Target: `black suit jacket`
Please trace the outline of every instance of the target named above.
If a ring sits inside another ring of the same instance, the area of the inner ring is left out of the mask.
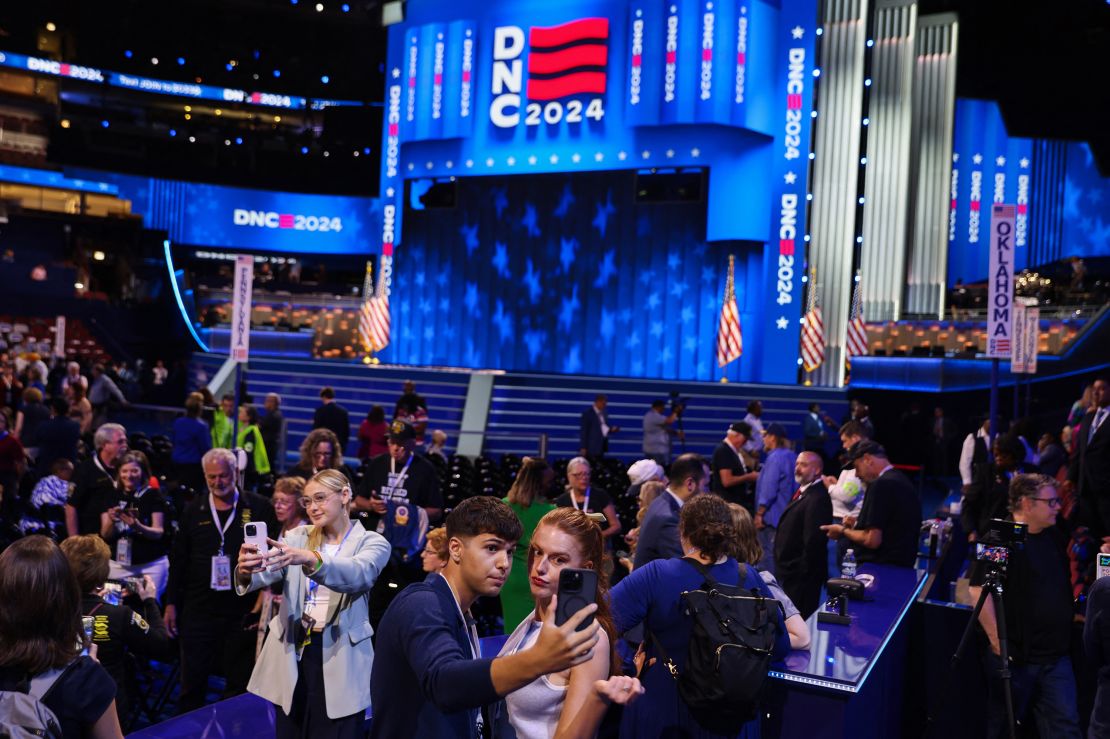
[[[598,415],[595,406],[591,405],[580,415],[580,449],[586,449],[586,455],[591,457],[603,455],[607,450],[608,444],[601,425],[601,419]],[[608,421],[608,413],[601,411],[606,420],[606,424],[611,426]]]
[[[1095,412],[1089,412],[1082,419],[1079,427],[1077,452],[1070,463],[1068,477],[1076,488],[1084,521],[1095,530],[1091,532],[1101,536],[1110,534],[1110,416],[1103,420],[1093,438],[1089,438]]]
[[[805,619],[819,606],[821,588],[827,578],[827,536],[819,527],[832,523],[832,502],[823,482],[817,482],[806,490],[804,495],[790,503],[781,515],[774,543],[775,574],[781,586]]]
[[[336,402],[324,404],[317,408],[314,415],[313,428],[325,428],[334,432],[339,440],[341,453],[345,454],[350,432],[349,412]]]

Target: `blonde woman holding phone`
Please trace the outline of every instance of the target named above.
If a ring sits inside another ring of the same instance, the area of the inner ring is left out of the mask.
[[[279,542],[268,538],[268,552],[260,553],[256,544],[245,543],[241,549],[236,570],[237,592],[241,595],[281,582],[284,594],[278,615],[270,622],[268,634],[247,689],[276,704],[275,726],[277,739],[344,739],[363,736],[364,713],[370,704],[370,667],[373,661],[372,630],[368,617],[367,596],[390,556],[390,546],[380,534],[369,532],[348,517],[353,492],[344,473],[328,468],[316,474],[306,483],[302,500],[311,524],[290,529]]]

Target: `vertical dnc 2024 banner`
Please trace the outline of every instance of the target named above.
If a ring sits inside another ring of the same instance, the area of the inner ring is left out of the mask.
[[[383,125],[381,254],[390,272],[395,248],[400,256],[405,179],[646,169],[671,171],[692,166],[708,170],[706,241],[758,245],[764,252],[759,277],[738,286],[746,348],[736,378],[750,381],[794,383],[796,374],[813,81],[817,0],[788,0],[780,4],[756,0],[565,0],[459,0],[451,4],[409,2],[406,22],[390,28]]]

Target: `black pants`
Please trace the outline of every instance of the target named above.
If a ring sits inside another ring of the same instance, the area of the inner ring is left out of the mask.
[[[293,697],[290,714],[286,715],[280,706],[275,706],[275,739],[361,739],[366,736],[364,710],[341,718],[332,719],[327,716],[323,667],[322,635],[314,631],[311,642],[305,647],[298,665],[298,678]]]
[[[239,614],[224,616],[196,612],[185,615],[180,632],[182,688],[178,703],[178,714],[201,708],[206,702],[208,677],[218,671],[223,673],[226,683],[222,698],[228,698],[244,692],[253,668],[257,635],[255,631],[243,631],[243,617]]]

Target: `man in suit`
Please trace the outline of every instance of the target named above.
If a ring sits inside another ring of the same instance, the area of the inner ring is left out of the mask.
[[[794,477],[798,487],[780,519],[775,541],[774,556],[777,580],[803,616],[807,619],[819,606],[821,589],[825,581],[827,572],[827,538],[820,527],[832,523],[832,503],[821,476],[823,465],[820,456],[807,450],[797,456]]]
[[[490,496],[476,496],[462,501],[447,518],[448,562],[442,572],[409,586],[395,598],[383,618],[376,639],[370,686],[374,714],[369,737],[454,737],[460,739],[482,738],[492,725],[489,709],[506,695],[544,676],[590,660],[599,637],[597,620],[579,632],[576,628],[597,607],[593,602],[556,628],[553,614],[549,614],[532,647],[492,659],[482,658],[470,607],[479,596],[497,597],[512,566],[512,551],[523,532],[518,518],[506,504]]]
[[[654,500],[648,509],[640,526],[634,564],[635,569],[656,559],[683,557],[678,532],[679,512],[684,503],[696,494],[708,492],[707,486],[710,475],[709,467],[700,455],[690,453],[679,456],[671,465],[669,487]]]
[[[758,477],[758,472],[749,470],[742,452],[752,435],[752,427],[745,422],[738,422],[730,425],[726,432],[726,436],[714,451],[711,461],[712,476],[711,491],[730,502],[734,502],[744,506],[750,512],[754,512],[754,499],[751,487]]]
[[[340,445],[340,455],[345,453],[350,432],[349,412],[335,400],[335,392],[329,385],[321,389],[320,394],[322,405],[315,410],[313,422],[313,429],[324,428],[331,430],[336,436]]]
[[[285,467],[285,420],[280,409],[281,397],[276,393],[268,393],[264,402],[264,407],[266,414],[258,426],[272,466],[275,471],[283,471]]]
[[[1110,415],[1110,383],[1103,377],[1092,384],[1092,399],[1095,409],[1084,415],[1079,426],[1076,452],[1069,467],[1068,478],[1075,488],[1080,506],[1081,517],[1096,537],[1110,537],[1110,423],[1106,423]]]
[[[620,430],[619,426],[611,426],[606,410],[607,398],[604,394],[598,394],[595,399],[594,403],[581,414],[580,425],[580,455],[586,457],[599,457],[608,450],[608,436]]]
[[[846,516],[842,523],[820,526],[831,539],[847,539],[849,547],[855,549],[857,561],[912,567],[916,560],[922,517],[921,505],[913,486],[905,476],[891,465],[885,449],[875,441],[865,440],[855,445],[849,454],[860,480],[867,485],[867,492],[858,520]]]

